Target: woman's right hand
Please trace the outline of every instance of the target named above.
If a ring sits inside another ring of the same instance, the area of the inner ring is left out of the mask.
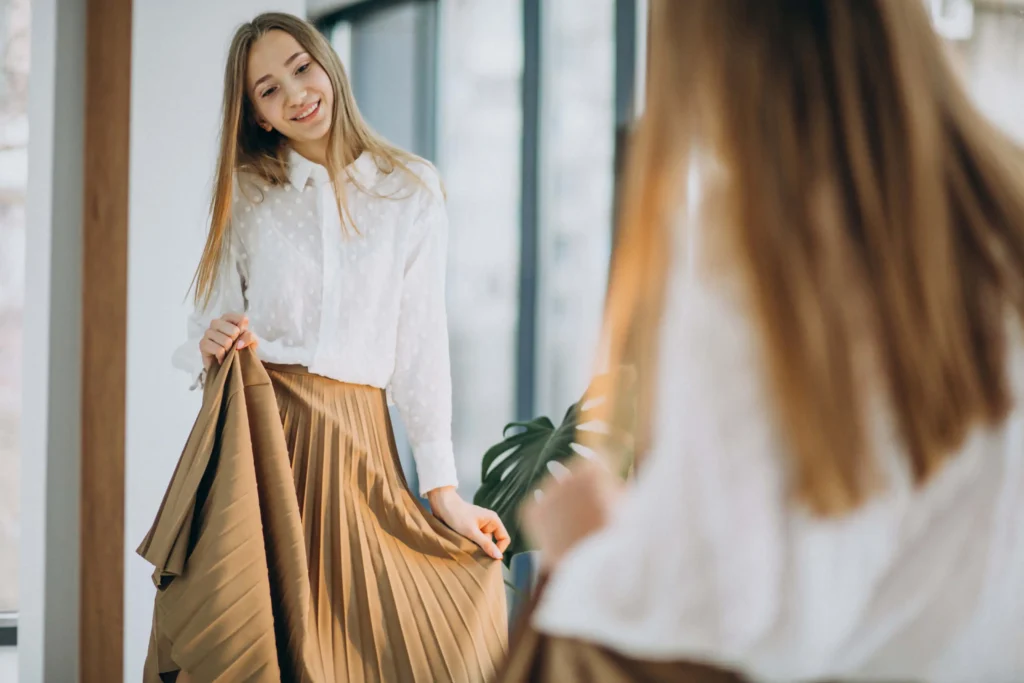
[[[221,363],[233,344],[239,349],[251,346],[255,348],[258,344],[258,340],[248,328],[249,322],[246,314],[236,313],[227,313],[219,318],[212,320],[199,345],[205,368],[209,369],[214,362]]]

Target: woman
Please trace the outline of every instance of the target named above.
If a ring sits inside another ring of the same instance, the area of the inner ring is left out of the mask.
[[[981,117],[954,76],[922,3],[887,0],[657,0],[653,2],[649,99],[634,147],[621,238],[611,281],[607,329],[613,361],[639,363],[645,387],[653,387],[652,444],[639,465],[637,478],[621,495],[598,467],[584,468],[526,512],[527,526],[549,563],[550,579],[504,680],[721,680],[796,681],[841,680],[1003,682],[1024,680],[1024,183],[1021,149]],[[656,357],[656,376],[643,362]]]
[[[495,514],[459,498],[451,437],[451,385],[444,289],[447,224],[441,183],[431,165],[382,141],[361,119],[339,58],[312,25],[286,14],[264,14],[239,28],[232,43],[226,71],[222,136],[210,230],[195,280],[196,312],[190,321],[190,340],[176,353],[175,362],[201,380],[232,348],[256,347],[274,385],[293,470],[306,539],[316,633],[328,681],[486,681],[504,650],[505,608],[500,559],[509,537]],[[423,512],[406,488],[396,461],[382,394],[389,387],[407,428],[423,492],[436,519]]]

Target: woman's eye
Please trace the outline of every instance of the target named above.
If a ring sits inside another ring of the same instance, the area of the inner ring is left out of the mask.
[[[268,88],[268,89],[262,92],[261,97],[261,98],[265,98],[276,92],[277,89],[275,85],[275,87]]]
[[[311,64],[307,63],[301,66],[297,69],[297,73],[301,73],[300,74],[305,72],[309,69],[310,65]]]

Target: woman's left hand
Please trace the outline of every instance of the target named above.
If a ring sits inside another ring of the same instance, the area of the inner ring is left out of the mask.
[[[427,497],[434,515],[455,531],[479,545],[488,555],[495,559],[500,560],[510,543],[510,537],[503,523],[495,512],[466,502],[458,494],[454,487],[443,487],[427,492]]]

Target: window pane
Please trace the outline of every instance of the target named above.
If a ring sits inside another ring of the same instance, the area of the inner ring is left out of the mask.
[[[581,396],[593,371],[593,360],[600,329],[611,245],[614,172],[615,92],[615,0],[559,0],[542,2],[539,247],[539,273],[536,398],[538,413],[557,419]]]
[[[336,42],[349,51],[347,65],[358,107],[371,125],[388,140],[402,148],[429,159],[434,158],[434,56],[436,49],[434,44],[436,7],[433,3],[408,2],[388,6],[360,17],[350,24],[351,28],[347,42],[340,33]]]
[[[463,495],[473,494],[479,482],[482,453],[501,439],[503,425],[514,417],[519,263],[522,109],[520,92],[523,70],[522,0],[443,0],[440,5],[439,115],[438,163],[447,185],[450,230],[448,300],[453,363],[455,443]]]
[[[22,319],[24,296],[25,212],[25,192],[27,177],[27,85],[29,65],[29,0],[0,0],[0,51],[3,61],[0,77],[0,613],[18,611],[18,585],[17,581],[19,522],[19,432],[21,412]]]

